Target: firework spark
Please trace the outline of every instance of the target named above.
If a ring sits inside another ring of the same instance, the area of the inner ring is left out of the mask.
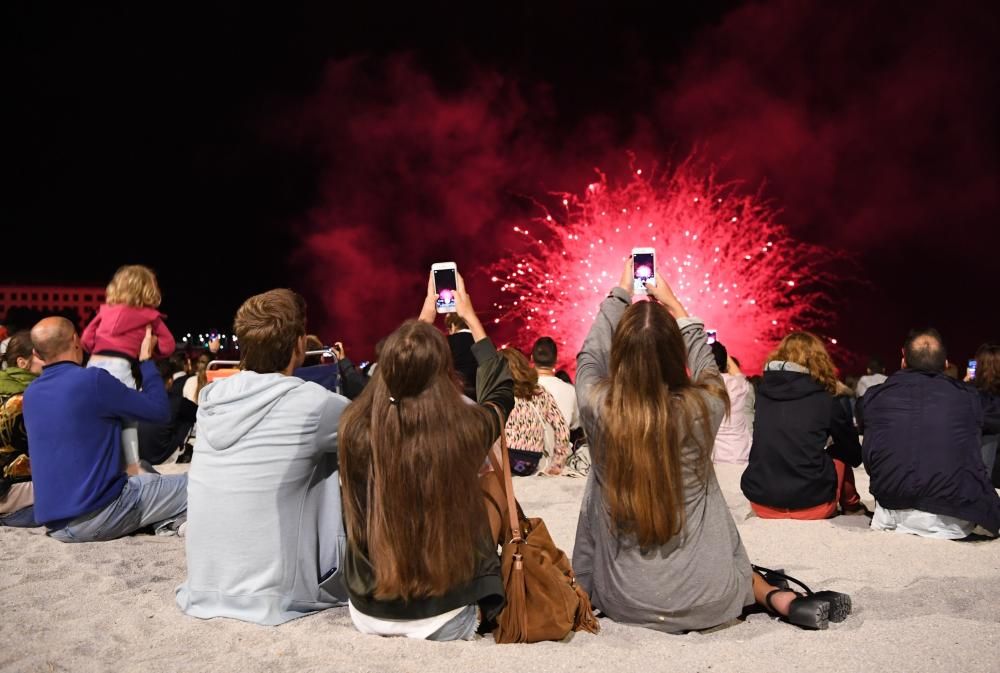
[[[758,194],[741,193],[738,185],[718,183],[711,171],[699,173],[692,161],[659,175],[633,168],[631,178],[621,186],[612,185],[603,174],[580,195],[558,194],[559,205],[540,205],[543,213],[528,226],[514,226],[524,245],[521,252],[491,268],[492,280],[502,292],[494,305],[503,322],[514,322],[518,342],[526,345],[539,336],[551,335],[560,346],[560,365],[571,369],[574,357],[591,324],[599,302],[618,281],[624,260],[633,247],[648,246],[656,249],[656,275],[669,283],[692,316],[701,317],[747,371],[757,371],[776,341],[793,329],[817,329],[829,321],[830,250],[794,240],[776,218],[777,212]]]

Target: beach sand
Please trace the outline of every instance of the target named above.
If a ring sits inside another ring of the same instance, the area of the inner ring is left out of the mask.
[[[753,517],[739,487],[742,466],[719,465],[716,472],[751,559],[766,567],[782,567],[816,589],[825,588],[851,593],[855,608],[848,620],[820,632],[803,631],[760,614],[711,632],[669,635],[601,620],[601,634],[574,634],[564,642],[498,646],[489,637],[470,642],[438,643],[363,636],[353,629],[346,608],[333,609],[276,627],[263,627],[226,619],[200,620],[184,616],[174,604],[174,591],[185,575],[184,539],[140,535],[106,543],[62,544],[35,530],[0,528],[0,643],[0,671],[74,672],[309,671],[448,671],[597,671],[601,673],[653,671],[739,671],[769,673],[788,671],[929,671],[1000,672],[1000,541],[970,543],[932,540],[869,530],[866,517],[851,516],[816,522],[766,521]],[[571,554],[584,479],[534,477],[516,480],[515,490],[527,513],[544,517],[557,544]],[[856,471],[858,486],[868,507],[874,508],[863,469]],[[185,466],[170,465],[163,471],[181,471]]]

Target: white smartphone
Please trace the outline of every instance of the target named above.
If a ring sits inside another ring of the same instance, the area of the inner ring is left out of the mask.
[[[655,250],[650,247],[637,247],[632,249],[633,269],[633,288],[634,294],[647,294],[646,284],[655,285]]]
[[[456,311],[457,275],[457,268],[455,262],[442,262],[433,264],[431,268],[433,276],[436,296],[436,309],[438,313],[448,313]]]

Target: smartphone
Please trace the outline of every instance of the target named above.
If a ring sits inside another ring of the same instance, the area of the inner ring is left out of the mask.
[[[710,344],[716,343],[717,339],[717,330],[706,330],[707,343]]]
[[[633,290],[635,294],[647,294],[646,284],[655,285],[655,252],[653,248],[645,247],[638,247],[632,249],[633,267],[633,275],[634,279]]]
[[[977,362],[975,359],[971,359],[968,361],[967,372],[968,376],[970,380],[974,380],[976,372]]]
[[[436,309],[438,313],[456,312],[457,274],[457,268],[454,262],[433,263],[432,271],[436,296]]]

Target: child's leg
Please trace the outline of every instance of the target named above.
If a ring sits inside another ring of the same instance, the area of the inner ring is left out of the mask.
[[[128,360],[119,357],[94,355],[88,363],[87,367],[96,367],[104,369],[125,385],[133,389],[137,388],[135,378],[133,377],[131,365]],[[122,449],[127,473],[132,476],[142,473],[139,463],[137,424],[133,422],[123,422],[122,439]]]
[[[124,422],[122,432],[122,448],[126,466],[126,471],[131,475],[142,473],[139,465],[139,448],[137,424],[133,422]]]

